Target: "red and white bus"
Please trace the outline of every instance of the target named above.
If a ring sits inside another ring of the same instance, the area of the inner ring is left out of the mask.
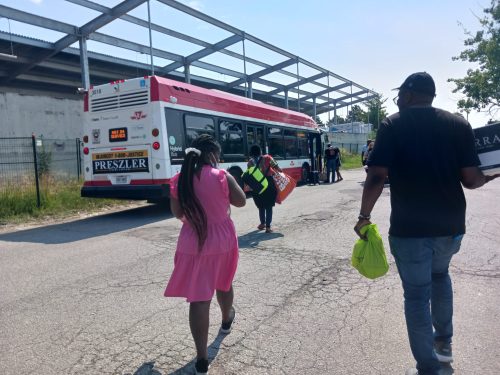
[[[81,196],[90,197],[159,200],[169,197],[169,179],[180,170],[184,155],[184,151],[199,134],[206,133],[213,135],[219,142],[222,148],[220,167],[226,169],[241,182],[241,175],[246,168],[249,147],[253,144],[259,144],[261,148],[274,157],[282,169],[297,180],[304,180],[304,172],[310,168],[311,156],[316,148],[321,149],[320,131],[312,118],[304,114],[265,104],[261,102],[216,90],[212,90],[156,76],[117,81],[103,85],[91,87],[85,97],[84,108],[85,112],[83,145],[85,181],[81,191]]]

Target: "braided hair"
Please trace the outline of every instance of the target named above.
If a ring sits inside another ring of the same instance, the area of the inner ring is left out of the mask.
[[[202,134],[192,142],[191,147],[197,150],[190,150],[185,156],[181,169],[178,185],[178,191],[179,203],[187,220],[192,226],[195,231],[198,238],[198,250],[201,250],[206,239],[207,235],[207,217],[202,205],[196,196],[194,190],[193,178],[196,173],[201,170],[204,165],[211,164],[212,161],[210,157],[210,153],[220,153],[221,148],[217,141],[210,135],[206,134]],[[197,151],[198,149],[201,153],[198,155]]]

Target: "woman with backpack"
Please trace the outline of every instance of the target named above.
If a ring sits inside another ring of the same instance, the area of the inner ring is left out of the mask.
[[[262,155],[262,151],[259,145],[252,145],[250,149],[250,159],[248,163],[248,168],[255,166],[258,166],[261,171],[268,181],[268,187],[261,193],[256,191],[252,191],[252,195],[255,203],[259,211],[259,215],[260,223],[257,228],[260,230],[265,230],[266,233],[272,233],[271,225],[272,221],[273,209],[275,205],[277,193],[272,176],[275,170],[281,172],[281,169],[271,155]]]
[[[221,149],[219,145],[211,135],[203,134],[194,140],[191,147],[186,149],[181,171],[171,179],[171,211],[183,224],[178,238],[173,271],[164,294],[167,297],[185,297],[190,304],[189,313],[189,322],[197,353],[197,360],[195,364],[196,374],[208,374],[208,353],[207,348],[210,304],[215,290],[222,315],[222,321],[220,332],[226,334],[230,332],[235,315],[233,304],[234,294],[232,284],[238,261],[238,241],[234,225],[230,217],[230,204],[240,208],[246,204],[246,196],[234,178],[224,170],[217,168]]]

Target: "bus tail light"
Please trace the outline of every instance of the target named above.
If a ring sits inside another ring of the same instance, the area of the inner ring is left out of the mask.
[[[88,147],[84,147],[83,149],[83,153],[86,155],[90,154],[89,153],[89,148]]]
[[[89,138],[87,137],[89,136],[85,135],[83,137],[83,141],[84,143],[88,143]]]
[[[159,150],[160,148],[160,143],[158,142],[153,142],[152,146],[154,150]]]
[[[157,137],[159,134],[159,130],[158,128],[154,128],[152,131],[152,135],[155,137]]]

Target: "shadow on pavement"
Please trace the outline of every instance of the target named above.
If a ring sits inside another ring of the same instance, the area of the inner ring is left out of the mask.
[[[255,230],[253,231],[238,237],[239,249],[246,248],[252,248],[258,246],[260,242],[270,240],[284,236],[283,234],[278,232],[266,233],[262,231]]]
[[[57,244],[68,243],[118,232],[174,217],[168,209],[159,205],[148,205],[140,207],[87,218],[65,223],[44,226],[0,235],[0,241],[41,243],[46,244]]]
[[[208,347],[208,359],[210,363],[215,359],[220,349],[221,344],[224,339],[228,334],[223,334],[219,332],[218,336],[214,340]],[[194,374],[194,369],[195,359],[194,359],[188,363],[181,368],[170,373],[167,375],[177,375]],[[152,373],[150,375],[156,375],[158,374]]]
[[[154,369],[154,366],[155,362],[153,361],[151,362],[146,362],[141,365],[134,373],[134,375],[163,375],[159,371]],[[129,374],[124,374],[127,375]]]

